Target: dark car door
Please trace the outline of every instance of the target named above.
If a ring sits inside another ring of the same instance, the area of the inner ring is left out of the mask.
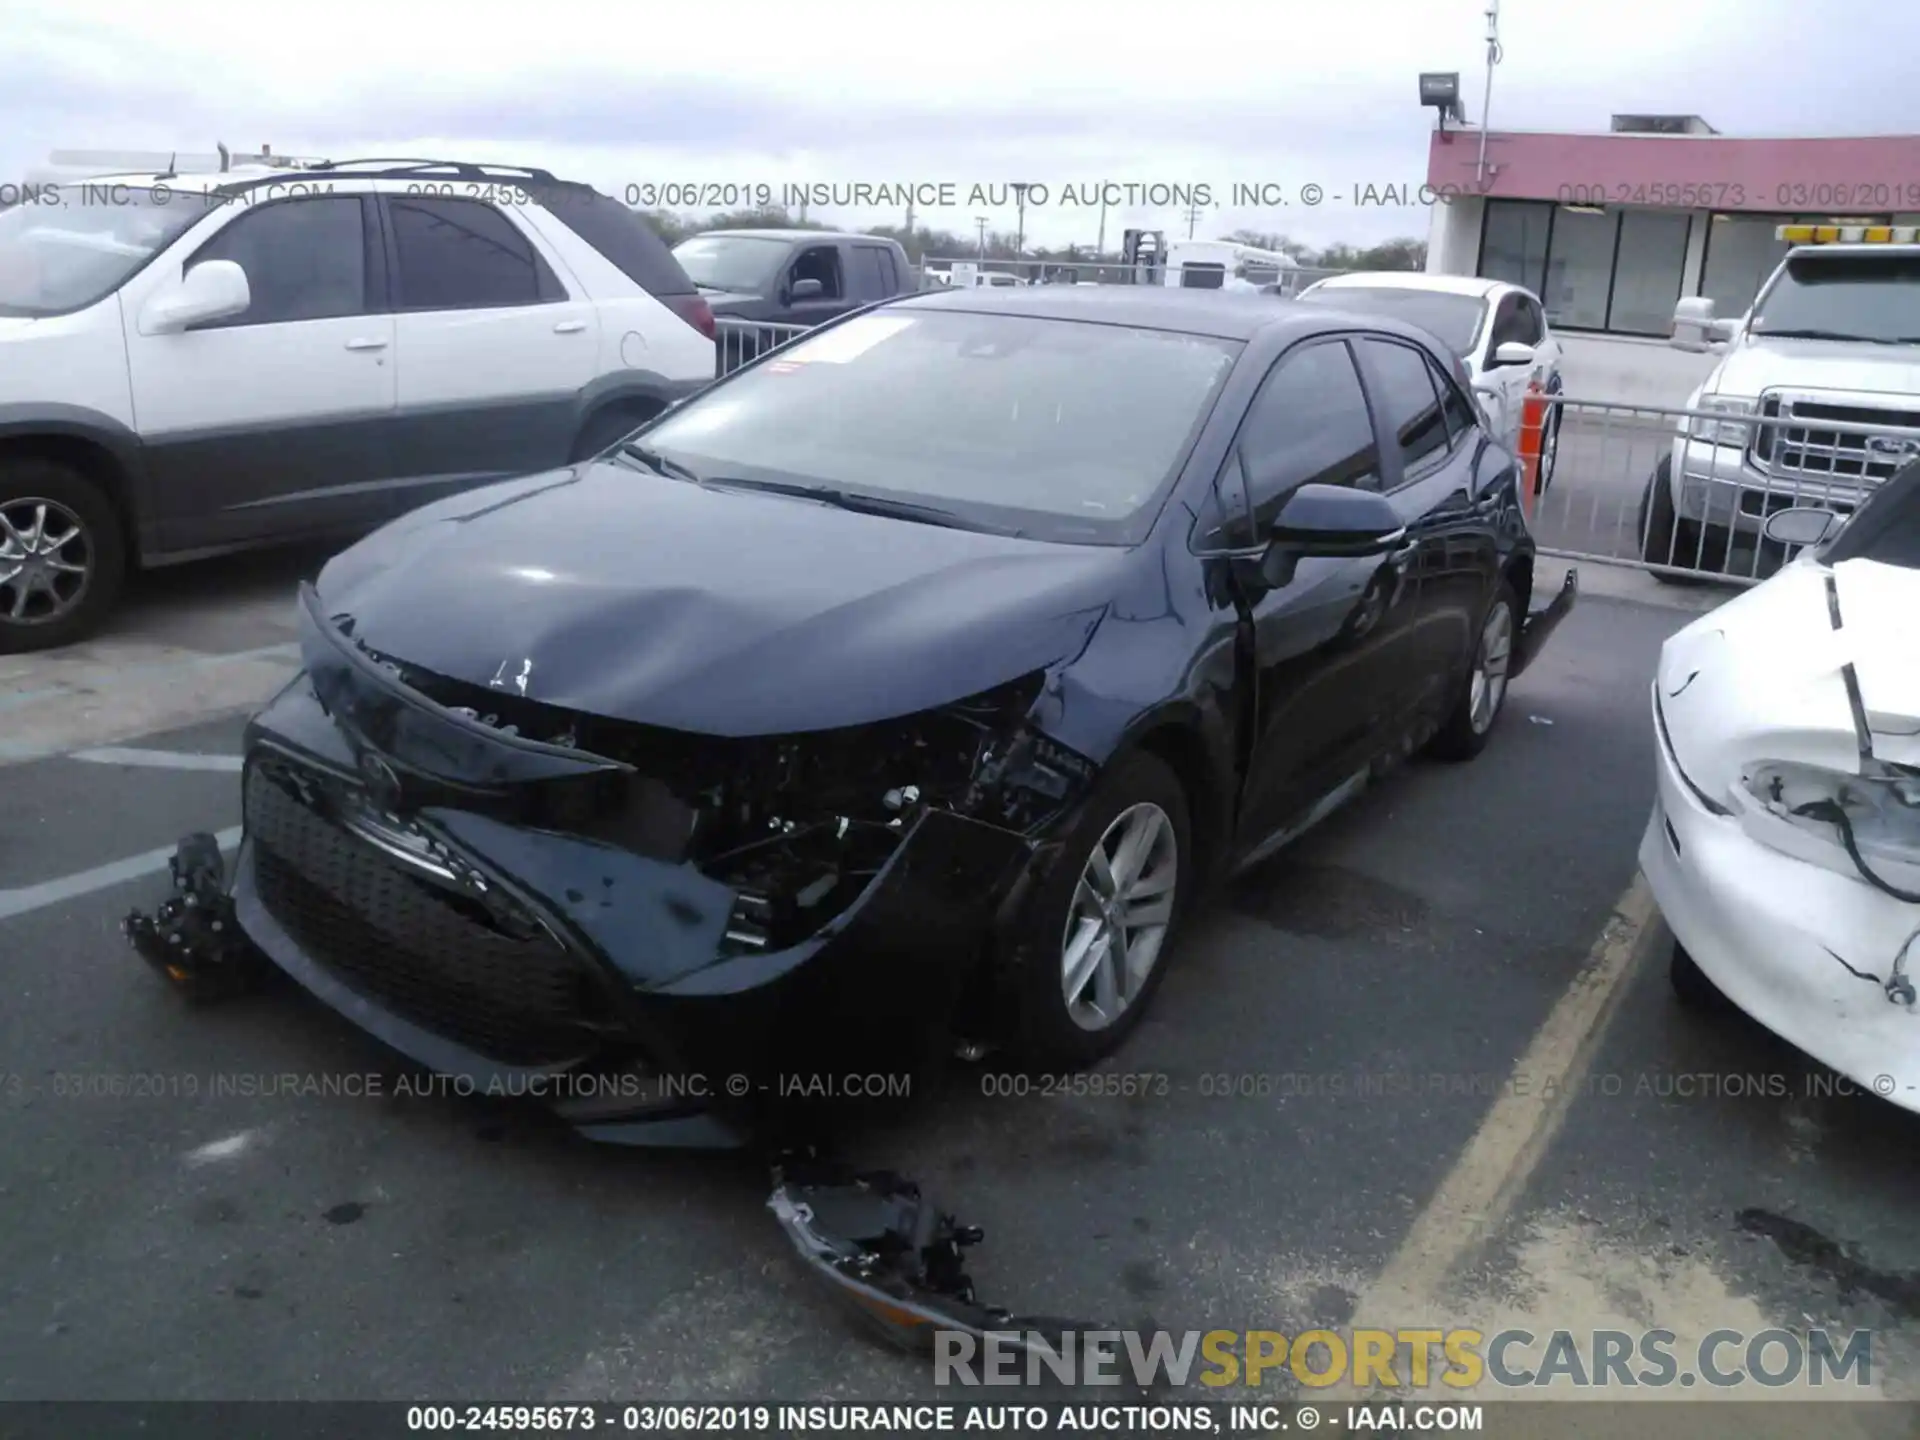
[[[1472,407],[1438,360],[1422,346],[1396,337],[1364,336],[1355,343],[1374,414],[1379,423],[1391,498],[1408,529],[1405,571],[1413,592],[1404,646],[1407,714],[1443,712],[1453,699],[1453,685],[1468,662],[1498,566],[1497,520],[1500,495],[1497,489],[1476,490],[1476,461],[1482,438]]]
[[[1286,583],[1272,584],[1251,565],[1239,564],[1235,582],[1249,633],[1252,697],[1239,841],[1246,849],[1293,831],[1365,770],[1387,731],[1404,686],[1398,653],[1411,626],[1414,591],[1401,574],[1402,555],[1359,558],[1302,557]],[[1248,521],[1246,541],[1261,543],[1292,494],[1305,483],[1385,489],[1379,440],[1355,360],[1345,338],[1333,335],[1296,345],[1278,360],[1248,406],[1218,484],[1223,493],[1244,492]]]

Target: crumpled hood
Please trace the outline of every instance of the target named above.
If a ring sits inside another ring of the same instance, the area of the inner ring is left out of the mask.
[[[973,695],[1080,652],[1101,617],[1125,550],[1051,544],[846,512],[806,500],[701,487],[605,462],[509,482],[443,500],[404,517],[333,559],[317,581],[325,611],[353,616],[355,637],[374,650],[437,674],[593,714],[697,733],[736,737],[830,728],[905,715]]]
[[[1857,558],[1833,568],[1843,625],[1837,634],[1830,623],[1825,568],[1804,559],[1689,625],[1665,642],[1655,682],[1675,753],[1689,778],[1717,799],[1739,780],[1742,766],[1758,759],[1792,759],[1852,773],[1858,769],[1858,748],[1841,666],[1854,662],[1879,759],[1920,765],[1920,572]]]
[[[1920,362],[1913,348],[1810,340],[1761,338],[1758,344],[1744,338],[1731,347],[1706,386],[1705,394],[1753,398],[1776,386],[1795,392],[1828,391],[1855,393],[1884,393],[1907,404],[1920,392]]]

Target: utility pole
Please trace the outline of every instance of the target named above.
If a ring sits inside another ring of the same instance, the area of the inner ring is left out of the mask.
[[[986,243],[986,234],[988,222],[988,217],[982,216],[976,216],[976,223],[978,235],[978,249],[977,254],[980,261],[985,261]]]
[[[1198,220],[1201,214],[1201,207],[1196,205],[1189,207],[1186,216],[1188,223],[1188,240],[1193,239]]]
[[[1096,249],[1096,258],[1102,258],[1104,254],[1104,240],[1107,215],[1107,204],[1103,197],[1100,213],[1099,234]]]
[[[1016,259],[1024,255],[1024,207],[1026,195],[1031,182],[1016,182],[1010,185],[1016,196],[1017,210]]]
[[[1502,51],[1498,38],[1498,20],[1499,0],[1487,0],[1488,7],[1485,13],[1487,24],[1487,64],[1482,113],[1480,119],[1480,134],[1476,177],[1477,187],[1484,193],[1486,184],[1487,148],[1491,93],[1494,68],[1502,59]]]

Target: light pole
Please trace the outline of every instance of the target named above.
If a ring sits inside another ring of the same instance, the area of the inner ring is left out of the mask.
[[[976,223],[978,235],[978,248],[977,255],[979,260],[984,262],[986,245],[986,231],[988,223],[988,217],[982,216],[976,216]]]
[[[1010,185],[1016,196],[1017,212],[1016,259],[1024,255],[1024,212],[1025,196],[1032,182],[1016,182]]]

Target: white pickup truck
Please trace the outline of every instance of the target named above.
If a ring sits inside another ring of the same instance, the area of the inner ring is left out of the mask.
[[[1783,225],[1778,238],[1794,245],[1761,289],[1746,316],[1716,319],[1709,298],[1683,298],[1676,309],[1673,344],[1696,351],[1725,342],[1725,354],[1685,407],[1726,416],[1724,421],[1698,416],[1682,420],[1669,454],[1660,460],[1642,498],[1639,527],[1645,561],[1674,570],[1726,572],[1737,539],[1759,540],[1768,515],[1782,509],[1812,505],[1846,515],[1907,461],[1920,456],[1920,231],[1916,227]]]

